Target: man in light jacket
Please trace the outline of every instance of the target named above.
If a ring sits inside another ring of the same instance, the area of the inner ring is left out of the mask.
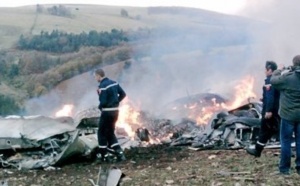
[[[293,65],[287,73],[282,73],[283,69],[276,70],[273,74],[270,81],[273,87],[280,91],[280,101],[279,114],[281,118],[280,133],[281,153],[279,167],[280,174],[289,174],[291,166],[291,144],[293,141],[293,133],[295,133],[296,151],[296,161],[295,159],[297,173],[300,174],[300,55],[298,55],[293,58]]]

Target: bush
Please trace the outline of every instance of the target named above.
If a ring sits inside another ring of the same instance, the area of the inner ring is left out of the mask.
[[[20,112],[20,108],[16,101],[17,100],[15,100],[11,97],[4,95],[0,94],[0,115],[3,116],[15,114],[18,114]]]
[[[124,17],[128,17],[129,16],[127,11],[125,9],[121,9],[121,16]]]

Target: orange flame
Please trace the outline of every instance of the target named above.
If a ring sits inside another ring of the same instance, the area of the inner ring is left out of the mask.
[[[195,119],[198,125],[206,125],[215,112],[220,111],[222,109],[222,105],[218,103],[216,103],[216,99],[214,98],[210,100],[211,104],[211,105],[205,107],[199,108],[191,113],[190,112],[189,118],[194,119]],[[196,115],[195,113],[196,110]],[[194,116],[196,117],[193,117]]]
[[[241,80],[239,84],[235,86],[235,98],[233,102],[232,102],[228,105],[224,105],[224,108],[228,110],[236,108],[241,105],[244,101],[250,98],[255,98],[256,96],[257,95],[253,92],[254,82],[254,77],[248,76],[247,77],[242,80]]]
[[[119,116],[118,120],[116,124],[117,127],[122,128],[125,130],[129,137],[133,138],[135,135],[134,125],[138,126],[142,126],[141,125],[139,122],[138,118],[140,114],[140,113],[133,108],[128,102],[129,102],[127,97],[123,102],[125,102],[120,106],[119,111]]]
[[[68,104],[66,105],[64,105],[63,108],[55,113],[55,117],[72,116],[72,112],[74,107],[74,105]]]
[[[197,110],[198,112],[195,118],[195,112],[190,112],[189,118],[193,119],[194,118],[199,125],[206,125],[209,121],[215,112],[220,111],[224,109],[229,110],[236,108],[241,105],[244,101],[250,98],[256,97],[256,95],[253,91],[254,83],[254,77],[248,76],[247,76],[239,82],[240,83],[235,86],[235,92],[233,101],[226,104],[224,103],[216,103],[216,99],[213,98],[211,101],[212,101],[212,105],[204,107],[199,111],[199,109]],[[190,105],[189,109],[194,109],[195,107]]]
[[[235,92],[233,101],[226,104],[224,103],[217,103],[215,98],[207,101],[202,100],[197,103],[187,104],[183,106],[188,112],[188,117],[196,121],[198,125],[206,125],[209,121],[215,112],[225,109],[230,110],[236,108],[242,104],[246,100],[251,97],[257,97],[253,91],[254,83],[254,78],[250,76],[247,76],[238,83],[235,87]],[[128,98],[125,98],[120,106],[119,111],[119,117],[116,126],[125,130],[129,137],[134,138],[136,134],[136,129],[142,127],[143,123],[140,120],[140,112],[132,106]],[[74,106],[70,104],[64,105],[62,109],[55,113],[55,117],[67,116],[71,116]],[[164,137],[158,137],[161,139],[155,138],[151,138],[149,144],[161,143]],[[180,109],[176,107],[171,108],[174,110]],[[169,138],[171,134],[168,135],[164,138]],[[203,104],[207,104],[209,102],[208,106],[203,106]]]

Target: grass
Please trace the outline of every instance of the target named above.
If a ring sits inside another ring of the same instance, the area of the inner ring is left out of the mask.
[[[172,14],[168,13],[160,14],[148,14],[148,8],[131,7],[105,6],[97,5],[65,5],[71,12],[72,18],[49,15],[46,9],[55,5],[43,5],[44,8],[43,13],[36,14],[36,5],[13,8],[0,8],[0,48],[10,48],[15,42],[21,34],[27,34],[31,32],[31,28],[33,34],[38,34],[42,31],[48,31],[50,32],[55,29],[74,33],[89,32],[90,30],[105,31],[109,31],[114,28],[123,30],[143,28],[148,27],[153,27],[165,25],[179,25],[182,27],[187,27],[193,29],[203,29],[209,31],[217,31],[223,29],[222,23],[215,22],[218,20],[229,20],[234,21],[233,16],[229,16],[227,17],[220,14],[199,10],[199,14],[192,16],[188,14],[187,10],[181,14]],[[125,9],[128,13],[130,17],[121,17],[121,9]],[[141,19],[136,19],[137,15]]]
[[[158,185],[199,186],[221,186],[244,185],[255,186],[259,185],[263,186],[300,185],[299,175],[292,169],[291,175],[287,176],[280,176],[276,175],[279,157],[273,155],[280,150],[274,150],[266,149],[261,158],[255,158],[246,154],[245,150],[222,150],[194,151],[190,150],[185,147],[154,149],[148,147],[138,150],[132,150],[126,151],[128,161],[118,164],[97,164],[90,162],[65,165],[59,170],[50,171],[46,172],[42,170],[21,171],[11,170],[14,174],[8,174],[4,172],[0,172],[0,178],[5,175],[9,182],[14,185],[30,185],[34,184],[45,185],[90,185],[88,179],[97,180],[99,167],[104,168],[115,166],[120,169],[125,176],[121,183],[122,186]],[[24,177],[28,178],[24,182]]]

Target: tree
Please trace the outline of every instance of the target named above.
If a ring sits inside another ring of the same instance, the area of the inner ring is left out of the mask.
[[[10,78],[12,78],[18,75],[19,75],[19,68],[17,64],[12,64],[10,68],[9,75]]]
[[[0,94],[0,115],[5,116],[5,115],[16,114],[20,111],[20,107],[17,104],[15,100],[11,97],[4,95]]]
[[[36,12],[38,13],[42,13],[44,8],[43,7],[42,5],[37,4],[36,7]]]
[[[128,12],[124,9],[121,9],[121,16],[124,17],[128,17],[129,16]]]

